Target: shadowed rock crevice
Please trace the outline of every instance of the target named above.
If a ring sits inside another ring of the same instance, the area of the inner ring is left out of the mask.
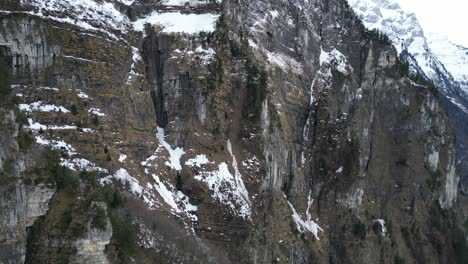
[[[164,62],[169,56],[167,48],[167,38],[161,37],[155,33],[151,33],[148,37],[145,38],[143,45],[143,58],[145,63],[146,73],[146,77],[151,88],[150,92],[156,112],[156,121],[159,127],[165,128],[168,122],[165,97],[166,95],[164,90],[165,86],[163,82],[168,81],[164,77]]]

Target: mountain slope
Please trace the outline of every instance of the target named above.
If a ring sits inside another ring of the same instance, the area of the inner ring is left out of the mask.
[[[2,184],[0,188],[0,260],[7,263],[400,263],[463,263],[466,244],[463,223],[466,217],[459,212],[454,136],[443,108],[431,90],[403,75],[397,51],[385,41],[367,31],[344,0],[200,1],[95,0],[71,1],[7,0],[1,2],[0,55],[9,67],[17,107],[1,110],[0,152]]]
[[[441,35],[435,34],[428,34],[428,44],[431,50],[444,65],[457,82],[458,82],[465,93],[468,93],[468,48],[455,44],[450,42],[447,37]]]
[[[468,91],[467,87],[468,57],[467,49],[450,43],[447,38],[433,35],[426,36],[415,15],[402,10],[396,0],[350,0],[348,1],[367,28],[380,30],[389,36],[397,50],[405,60],[409,62],[412,74],[419,74],[434,82],[441,93],[445,108],[450,117],[457,136],[457,146],[458,172],[461,176],[462,181],[461,188],[465,193],[468,186],[468,125]]]

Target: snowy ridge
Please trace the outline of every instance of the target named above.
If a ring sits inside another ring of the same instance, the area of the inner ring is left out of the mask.
[[[115,30],[120,31],[126,31],[130,22],[127,16],[123,15],[120,11],[117,10],[114,4],[109,2],[99,3],[93,0],[50,0],[46,1],[42,0],[21,0],[21,5],[29,5],[33,7],[35,11],[26,12],[28,14],[64,23],[72,24],[87,30],[102,32],[106,34],[113,39],[118,40],[119,38],[111,32]]]
[[[446,69],[450,72],[453,77],[460,85],[468,95],[468,48],[463,47],[459,45],[453,43],[448,40],[447,36],[435,34],[427,34],[428,44],[432,51],[437,57],[444,65]]]
[[[207,13],[203,14],[184,14],[180,12],[159,12],[155,11],[148,16],[131,21],[129,17],[118,9],[118,3],[128,6],[136,4],[134,0],[118,0],[114,1],[106,0],[101,1],[97,0],[21,0],[21,4],[25,7],[31,7],[32,11],[0,11],[7,14],[16,13],[22,13],[63,23],[71,24],[88,31],[105,33],[110,39],[127,42],[119,37],[119,33],[125,33],[131,30],[144,31],[145,24],[157,25],[163,29],[163,32],[174,33],[179,33],[183,32],[193,34],[204,31],[209,32],[213,31],[219,15]],[[166,0],[161,3],[166,6],[183,7],[188,3],[191,6],[197,6],[212,3],[206,0]],[[82,59],[84,61],[93,62],[90,60]],[[219,0],[215,3],[220,4]]]
[[[468,99],[468,56],[467,49],[453,44],[443,37],[425,34],[414,13],[404,12],[396,0],[347,0],[367,28],[379,30],[389,36],[398,52],[401,53],[408,52],[412,58],[407,58],[410,65],[410,69],[412,73],[419,73],[431,79],[436,85],[442,89],[443,93],[453,103],[466,112],[466,103]]]
[[[361,19],[366,27],[370,29],[376,29],[387,34],[392,41],[399,54],[405,51],[409,52],[415,59],[418,65],[427,76],[431,77],[437,74],[433,68],[435,64],[440,64],[435,57],[431,54],[423,31],[415,15],[411,13],[407,13],[403,11],[395,0],[347,0]]]

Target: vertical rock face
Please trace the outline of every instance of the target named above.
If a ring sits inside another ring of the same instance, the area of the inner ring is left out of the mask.
[[[28,205],[26,218],[26,226],[32,226],[37,218],[46,214],[49,208],[48,204],[53,195],[55,194],[55,190],[50,188],[44,184],[39,184],[33,187],[35,189],[28,192],[28,201],[27,205]]]
[[[42,25],[36,24],[36,20],[31,20],[26,17],[22,17],[14,20],[6,19],[2,19],[2,38],[0,41],[0,54],[11,68],[16,76],[24,78],[24,81],[31,79],[33,75],[38,75],[37,71],[42,70],[46,67],[52,65],[56,56],[59,51],[48,45],[46,38],[42,30],[38,29]]]
[[[468,169],[467,140],[466,136],[468,131],[466,125],[468,117],[468,95],[466,71],[468,58],[466,48],[453,44],[446,38],[425,33],[419,23],[415,15],[404,11],[395,0],[378,1],[374,0],[347,0],[362,20],[366,27],[380,30],[389,36],[403,60],[407,61],[409,65],[410,75],[422,75],[435,83],[441,94],[443,105],[449,116],[456,135],[457,165],[461,181],[461,191],[466,193],[466,186]]]
[[[109,263],[108,259],[104,252],[106,247],[110,242],[112,235],[112,228],[111,223],[107,218],[105,221],[105,226],[101,229],[93,227],[91,225],[87,227],[87,231],[82,238],[75,241],[75,246],[77,250],[77,258],[70,263],[90,263],[95,264],[102,263],[104,264]],[[103,205],[97,205],[105,208],[105,204]]]
[[[14,43],[14,32],[25,32],[14,53],[43,58],[23,69],[38,68],[37,74],[26,76],[12,69],[13,91],[21,95],[19,108],[29,118],[25,127],[37,144],[25,154],[22,172],[34,178],[34,184],[26,188],[20,179],[11,182],[19,186],[14,197],[2,198],[2,206],[16,198],[17,202],[1,211],[2,225],[15,230],[0,247],[0,258],[7,263],[52,263],[62,260],[76,263],[295,263],[454,263],[464,257],[452,249],[466,246],[461,215],[456,215],[458,178],[455,167],[454,138],[439,100],[426,86],[414,82],[402,74],[398,52],[383,39],[366,30],[344,0],[290,1],[107,1],[97,2],[51,1],[43,5],[34,0],[25,0],[4,6],[1,24],[21,27],[25,21],[34,26],[28,31],[0,29],[0,38],[6,43]],[[53,170],[55,176],[43,179],[32,161],[43,152],[45,147],[62,151],[58,163],[69,168],[70,180]],[[0,152],[3,164],[8,155],[6,149],[19,141],[13,131],[2,130]],[[43,43],[42,53],[30,53],[30,43]],[[127,201],[122,207],[116,188],[124,193]],[[1,54],[9,61],[11,50]],[[13,157],[20,165],[22,158]]]
[[[14,111],[2,108],[0,114],[0,121],[1,125],[0,134],[0,155],[1,181],[0,206],[1,210],[0,223],[0,241],[2,241],[2,245],[0,253],[2,256],[2,261],[6,263],[13,263],[24,262],[25,247],[26,241],[25,219],[27,211],[27,201],[24,184],[19,179],[19,175],[21,171],[21,166],[22,159],[18,152],[19,147],[15,138],[17,135],[16,131],[17,127]]]

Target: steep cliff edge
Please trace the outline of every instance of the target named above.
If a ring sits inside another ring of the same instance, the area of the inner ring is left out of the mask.
[[[404,11],[396,0],[348,0],[353,9],[362,20],[365,26],[370,29],[377,29],[387,34],[398,51],[403,60],[408,63],[410,75],[414,78],[424,78],[433,82],[440,92],[443,105],[451,120],[451,124],[454,129],[456,137],[457,167],[460,178],[461,193],[466,194],[468,178],[468,161],[467,142],[468,129],[467,125],[468,115],[468,93],[467,84],[468,56],[467,49],[452,43],[445,37],[437,36],[424,31],[418,21],[415,14]]]
[[[13,89],[19,100],[18,109],[27,116],[24,128],[36,143],[27,151],[0,151],[2,162],[10,157],[17,163],[23,160],[37,160],[37,167],[27,162],[22,170],[32,181],[19,192],[1,199],[22,219],[33,216],[30,220],[0,222],[1,228],[14,227],[11,235],[0,244],[0,259],[9,263],[345,263],[463,263],[466,246],[464,215],[456,214],[458,178],[455,169],[454,139],[445,114],[432,90],[405,77],[395,49],[382,38],[366,30],[345,1],[143,1],[49,1],[23,0],[1,2],[0,54],[11,68]],[[1,150],[18,143],[18,136],[11,130],[1,131]],[[11,210],[2,208],[2,219]]]

